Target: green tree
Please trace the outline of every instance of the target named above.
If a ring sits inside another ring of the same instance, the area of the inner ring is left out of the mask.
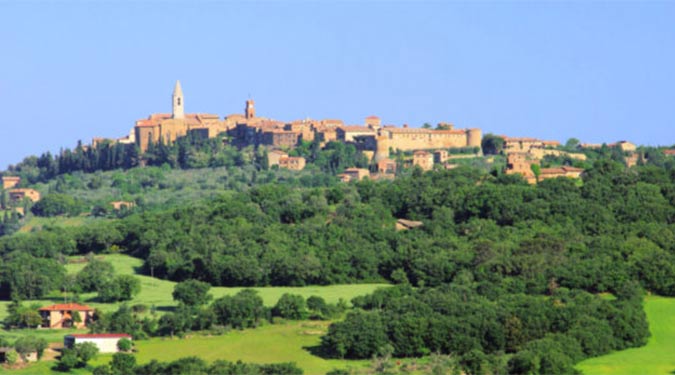
[[[76,279],[78,287],[84,292],[90,292],[99,290],[103,284],[114,278],[114,269],[111,263],[107,261],[97,259],[92,255],[87,256],[88,262],[82,270],[77,273]]]
[[[260,321],[265,315],[265,310],[262,299],[254,289],[245,289],[232,296],[225,296],[213,301],[212,308],[216,315],[217,320],[220,324],[227,325],[237,328],[245,328],[254,327],[258,325]]]
[[[113,374],[118,375],[125,375],[132,374],[136,365],[136,359],[133,355],[125,353],[114,353],[110,364]]]
[[[61,371],[67,372],[78,365],[79,361],[77,353],[74,349],[69,349],[67,348],[62,351],[57,368]]]
[[[306,302],[302,296],[293,294],[285,293],[280,298],[272,310],[272,314],[286,319],[297,320],[301,320],[306,319],[308,315]]]
[[[117,346],[118,350],[122,351],[123,352],[127,352],[131,351],[133,347],[133,343],[130,339],[126,338],[123,338],[118,341]]]
[[[77,356],[83,366],[86,366],[88,362],[96,357],[99,352],[99,349],[97,345],[91,342],[85,342],[83,343],[76,344],[74,348],[77,354]]]
[[[208,292],[210,291],[211,285],[205,282],[192,279],[181,282],[175,285],[173,293],[172,292],[173,299],[188,306],[200,306],[208,303],[212,297]]]
[[[52,193],[46,195],[36,203],[33,206],[31,210],[36,216],[47,216],[47,217],[63,215],[70,216],[74,216],[80,213],[82,208],[80,203],[79,203],[71,196],[63,194]]]
[[[502,153],[504,146],[504,142],[505,144],[504,138],[490,133],[483,136],[481,144],[482,150],[485,155],[496,155]]]

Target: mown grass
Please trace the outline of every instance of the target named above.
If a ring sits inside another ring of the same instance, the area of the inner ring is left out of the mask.
[[[320,342],[320,336],[324,334],[329,322],[310,322],[304,321],[267,325],[253,329],[231,331],[219,336],[190,336],[182,339],[156,338],[136,342],[137,362],[141,364],[149,362],[154,359],[160,361],[172,361],[179,358],[189,356],[197,356],[209,362],[221,359],[232,361],[241,360],[245,362],[260,363],[294,362],[303,369],[306,375],[324,374],[334,368],[349,368],[362,369],[370,366],[370,361],[358,361],[326,359],[310,354],[309,348],[317,346]],[[106,363],[110,356],[102,356],[96,360],[94,364]]]
[[[658,374],[669,375],[674,373],[675,369],[675,298],[668,298],[656,296],[648,296],[645,301],[645,309],[649,323],[651,335],[646,346],[612,353],[607,355],[586,360],[577,365],[577,369],[588,375],[596,375],[614,374],[618,375],[639,374]]]
[[[177,305],[172,298],[172,293],[176,282],[154,278],[138,274],[143,263],[141,259],[119,254],[103,256],[106,261],[112,262],[117,274],[133,274],[141,280],[141,292],[128,304],[146,304],[149,308],[153,305],[161,311]],[[386,287],[388,284],[347,284],[343,285],[292,287],[254,287],[258,292],[267,306],[273,306],[284,293],[292,293],[301,295],[306,298],[313,295],[322,296],[328,303],[336,303],[340,298],[348,302],[354,297],[370,293],[379,287]],[[235,294],[245,288],[237,287],[212,287],[211,292],[214,298]],[[105,311],[117,308],[117,304],[98,304],[93,301],[96,296],[87,294],[82,296],[84,301]],[[76,273],[84,267],[86,263],[71,263],[66,266],[68,273]]]

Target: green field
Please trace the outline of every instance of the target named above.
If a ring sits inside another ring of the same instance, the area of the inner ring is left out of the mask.
[[[645,309],[649,323],[651,335],[646,346],[612,353],[607,355],[586,360],[580,363],[577,368],[587,375],[606,374],[618,375],[641,374],[658,374],[669,375],[674,373],[675,369],[675,298],[669,298],[654,296],[647,296],[645,303]]]
[[[195,336],[182,339],[157,338],[137,342],[137,359],[139,363],[146,363],[153,359],[161,361],[171,361],[181,357],[190,356],[198,356],[210,362],[219,359],[257,363],[295,362],[304,370],[306,375],[323,374],[335,368],[363,368],[369,366],[370,361],[327,360],[311,354],[306,348],[318,345],[320,341],[320,336],[325,333],[328,322],[292,322],[285,324],[266,325],[255,329],[251,329],[240,331],[232,331],[220,336]],[[104,363],[106,358],[101,358]]]
[[[110,261],[118,274],[134,274],[141,280],[141,292],[131,300],[128,304],[144,304],[150,307],[155,306],[158,312],[168,311],[178,304],[172,299],[173,289],[176,283],[171,281],[158,279],[136,273],[143,263],[141,259],[119,254],[104,256],[105,260]],[[284,293],[292,293],[301,295],[306,298],[313,295],[322,296],[328,303],[336,303],[340,298],[348,302],[356,296],[368,294],[380,287],[386,287],[388,284],[346,284],[344,285],[294,287],[257,287],[251,288],[258,291],[266,306],[273,306]],[[119,304],[97,303],[95,292],[80,295],[81,302],[104,311],[115,311]],[[239,287],[215,287],[210,290],[215,299],[227,295],[232,295],[243,289]],[[45,305],[64,302],[63,296],[59,294],[39,301],[26,301],[25,304],[36,303]],[[76,273],[84,267],[85,263],[73,263],[65,265],[68,273]],[[6,318],[8,301],[0,301],[0,320]]]
[[[105,255],[104,259],[112,263],[117,274],[133,274],[141,280],[141,292],[128,304],[144,304],[150,307],[154,305],[159,312],[166,311],[177,305],[172,298],[173,289],[176,283],[171,281],[159,279],[137,274],[143,262],[141,259],[119,254]],[[284,293],[290,293],[299,294],[306,298],[313,295],[322,296],[328,303],[335,303],[341,298],[348,302],[356,296],[368,294],[380,287],[386,287],[388,284],[348,284],[344,285],[293,287],[257,287],[251,288],[258,291],[266,306],[273,306]],[[117,309],[117,304],[96,303],[94,292],[80,295],[81,302],[104,311],[113,311]],[[244,288],[236,287],[215,287],[210,290],[214,298],[235,294]],[[26,303],[36,302],[45,305],[64,302],[63,295],[55,295],[49,298],[38,301],[27,301]],[[76,273],[84,267],[86,263],[73,263],[65,265],[68,273]],[[7,316],[6,307],[10,302],[3,300],[0,304],[0,320]]]
[[[350,361],[326,360],[312,355],[304,348],[317,345],[327,326],[327,322],[307,322],[268,325],[255,329],[240,331],[232,331],[220,336],[190,336],[184,339],[157,338],[137,342],[139,364],[153,360],[170,361],[185,356],[196,355],[210,362],[217,359],[238,360],[260,363],[295,361],[304,369],[306,374],[322,374],[333,368],[359,367],[368,366],[369,361]],[[159,312],[166,311],[176,305],[171,296],[175,283],[136,274],[142,264],[142,260],[124,255],[105,255],[104,259],[111,262],[118,274],[134,274],[141,280],[142,290],[129,304],[143,303],[149,306],[155,305]],[[359,285],[343,285],[296,287],[261,287],[255,288],[268,306],[274,305],[283,293],[293,293],[302,295],[306,298],[312,295],[318,295],[333,303],[341,299],[349,301],[355,296],[367,294],[379,287],[386,287],[386,284],[361,284]],[[6,331],[2,330],[0,334],[14,339],[21,335],[38,335],[52,342],[62,342],[64,335],[75,331],[57,330],[22,330]],[[11,372],[17,374],[41,374],[51,373],[50,368],[56,363],[52,361],[43,361],[21,370]],[[105,304],[93,302],[96,294],[90,293],[81,296],[82,302],[106,311],[115,311],[117,304]],[[235,293],[243,288],[214,287],[211,291],[215,298]],[[76,273],[84,267],[86,263],[71,263],[66,266],[68,273]],[[43,305],[62,302],[62,296],[54,296],[54,298],[37,301],[29,301],[25,303],[39,302]],[[3,301],[0,305],[0,320],[6,316],[6,307],[9,302]],[[93,364],[102,364],[110,360],[110,356],[100,356]]]
[[[160,361],[169,362],[185,356],[198,356],[209,362],[221,359],[232,361],[241,360],[245,362],[260,363],[295,362],[303,369],[306,375],[315,375],[324,374],[334,368],[368,369],[370,361],[327,360],[313,355],[306,349],[319,344],[321,335],[325,332],[328,322],[291,322],[282,324],[266,325],[258,328],[239,331],[231,331],[219,336],[189,336],[183,339],[155,338],[136,342],[137,351],[136,356],[139,364],[143,364],[155,359]],[[21,370],[10,372],[14,374],[52,374],[51,367],[56,363],[52,361],[43,361]],[[111,355],[100,355],[90,365],[95,366],[110,362]]]

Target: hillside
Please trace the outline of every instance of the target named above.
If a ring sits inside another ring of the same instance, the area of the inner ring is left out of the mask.
[[[495,174],[469,167],[423,172],[417,169],[392,181],[363,181],[346,184],[330,183],[313,186],[264,182],[186,202],[178,200],[125,213],[75,221],[64,227],[55,222],[34,230],[0,238],[5,299],[11,295],[28,300],[57,301],[64,298],[59,289],[79,290],[79,300],[102,309],[103,316],[115,316],[93,328],[106,332],[125,331],[137,337],[163,337],[232,328],[282,330],[280,318],[304,321],[309,311],[287,316],[278,305],[286,297],[301,306],[313,295],[320,295],[327,304],[351,300],[353,306],[329,307],[326,313],[339,311],[313,340],[313,353],[324,359],[419,358],[436,352],[458,357],[458,361],[446,365],[462,371],[523,372],[567,373],[581,360],[647,344],[649,333],[641,298],[645,292],[666,296],[675,296],[675,192],[673,163],[628,167],[608,159],[596,161],[584,174],[580,183],[568,178],[550,179],[531,186],[517,176]],[[210,284],[213,298],[202,306],[183,306],[171,298],[175,287],[193,279]],[[112,297],[144,312],[132,312],[119,303],[100,303],[112,284],[137,280],[141,293],[116,294]],[[111,267],[110,276],[93,288],[81,275],[94,262],[99,267]],[[239,303],[260,303],[244,320],[232,319],[230,307]],[[395,225],[400,218],[419,222],[414,229],[403,230]],[[159,168],[148,172],[173,177],[185,174]],[[102,186],[112,186],[115,172],[105,172]],[[63,264],[68,259],[77,259],[88,255],[89,264]],[[391,283],[398,286],[377,291],[376,286]],[[602,299],[598,293],[612,293],[616,299]],[[163,191],[148,183],[148,194]],[[261,321],[275,322],[269,329]]]

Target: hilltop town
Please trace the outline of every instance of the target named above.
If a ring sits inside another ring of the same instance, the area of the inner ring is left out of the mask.
[[[362,165],[345,165],[336,176],[343,182],[356,181],[364,179],[392,179],[403,170],[418,168],[425,172],[435,168],[452,169],[472,160],[480,160],[487,165],[501,165],[498,170],[507,175],[519,175],[530,184],[552,178],[563,177],[578,179],[583,174],[588,151],[598,151],[604,148],[616,150],[627,167],[646,162],[646,156],[631,142],[623,141],[607,144],[588,144],[577,142],[571,145],[549,140],[488,134],[484,137],[481,128],[460,129],[447,122],[440,122],[433,128],[429,123],[420,128],[384,124],[378,116],[367,116],[362,124],[348,124],[338,119],[308,119],[285,121],[258,116],[253,99],[246,100],[243,114],[229,114],[222,118],[217,114],[185,113],[185,97],[180,82],[176,81],[172,95],[171,113],[153,113],[146,118],[137,120],[127,135],[114,139],[95,137],[89,145],[81,145],[72,152],[65,150],[57,164],[84,164],[68,159],[77,154],[89,159],[123,158],[134,159],[125,168],[146,164],[158,145],[171,145],[185,138],[196,140],[218,140],[237,149],[252,147],[264,153],[264,167],[299,171],[306,168],[308,160],[296,150],[310,144],[322,150],[333,142],[353,147],[365,161]],[[37,203],[41,198],[40,192],[21,183],[21,178],[12,169],[2,174],[3,198],[1,209],[10,208],[23,216],[26,206],[20,202]],[[109,156],[84,156],[88,151],[117,147]],[[110,202],[111,208],[133,207],[135,202],[121,201]],[[664,149],[663,154],[667,157],[675,156],[675,150]],[[48,153],[43,164],[55,164]],[[89,167],[94,170],[108,168]],[[76,166],[70,170],[83,168]]]
[[[452,159],[482,156],[482,130],[477,128],[457,129],[452,123],[440,122],[434,129],[428,124],[422,128],[413,128],[405,124],[400,127],[383,123],[378,116],[367,116],[361,125],[348,124],[338,119],[280,121],[257,115],[254,100],[246,100],[243,114],[230,114],[221,119],[217,114],[185,113],[185,98],[180,82],[177,80],[172,96],[172,113],[153,113],[146,118],[137,120],[132,130],[124,137],[113,140],[94,138],[92,142],[93,148],[104,141],[137,146],[142,154],[154,143],[171,143],[182,137],[212,138],[225,134],[233,145],[263,147],[268,150],[270,166],[295,170],[302,170],[306,164],[305,158],[289,156],[288,152],[304,142],[317,142],[322,148],[329,142],[335,141],[353,145],[366,156],[373,167],[370,171],[360,168],[349,168],[340,177],[345,181],[367,177],[374,178],[395,174],[396,168],[402,166],[391,158],[396,151],[411,152],[413,157],[406,161],[408,166],[418,166],[423,170],[431,170],[436,164],[449,169],[457,166]],[[501,136],[504,141],[503,152],[508,158],[506,174],[521,174],[528,182],[533,183],[539,178],[543,179],[563,176],[577,178],[583,169],[568,166],[542,169],[536,176],[531,165],[538,165],[545,156],[565,157],[578,160],[586,160],[584,153],[563,151],[559,142],[541,140],[534,138]],[[634,152],[636,148],[631,142],[621,141],[620,146],[623,151]],[[629,166],[637,163],[637,155],[629,155]],[[583,145],[578,146],[598,148],[602,145]],[[461,155],[452,155],[454,150],[462,150]]]

